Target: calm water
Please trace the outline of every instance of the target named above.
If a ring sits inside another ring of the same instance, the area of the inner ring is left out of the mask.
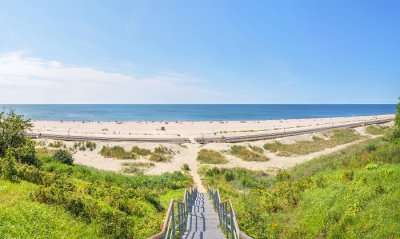
[[[169,121],[182,120],[202,121],[217,120],[252,120],[275,119],[307,118],[318,117],[355,116],[367,115],[390,114],[395,112],[395,105],[390,104],[370,105],[331,105],[267,105],[262,105],[0,105],[0,111],[6,111],[13,110],[18,113],[35,120],[74,120],[97,121],[118,121],[149,120],[156,121],[165,120]]]

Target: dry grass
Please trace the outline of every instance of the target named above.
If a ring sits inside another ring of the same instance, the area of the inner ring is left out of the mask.
[[[150,168],[154,166],[154,163],[138,162],[130,162],[126,163],[121,164],[124,166],[121,172],[130,174],[134,174],[143,173],[145,169],[146,169]]]
[[[337,129],[329,132],[324,135],[328,138],[326,139],[315,136],[310,140],[299,141],[295,143],[291,144],[284,144],[277,141],[270,143],[265,144],[264,147],[265,149],[275,153],[280,156],[305,155],[311,153],[316,152],[339,145],[349,143],[358,140],[362,138],[354,129]]]
[[[238,145],[232,145],[231,148],[230,153],[235,156],[246,161],[268,161],[269,159],[264,155],[264,151],[262,148],[255,146],[247,146],[249,147]]]
[[[217,151],[206,149],[201,149],[198,153],[197,159],[200,163],[207,164],[224,164],[228,162],[225,157],[224,155]]]

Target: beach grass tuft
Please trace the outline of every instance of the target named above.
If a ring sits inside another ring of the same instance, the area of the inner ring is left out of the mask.
[[[213,150],[205,149],[201,149],[198,153],[197,159],[200,163],[207,164],[224,164],[228,162],[224,155],[217,151]]]
[[[248,146],[248,147],[240,145],[233,145],[232,147],[231,145],[230,153],[235,156],[243,160],[248,161],[268,161],[268,159],[264,154],[264,150],[261,148],[257,146]]]

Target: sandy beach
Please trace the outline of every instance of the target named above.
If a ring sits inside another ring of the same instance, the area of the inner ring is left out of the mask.
[[[300,129],[308,129],[374,120],[393,119],[393,115],[369,116],[301,119],[256,121],[190,122],[72,122],[48,121],[33,121],[34,126],[32,132],[46,134],[115,137],[186,137],[191,138],[205,136],[217,136],[246,135],[263,132],[279,132]],[[204,145],[194,142],[182,144],[164,143],[161,144],[174,152],[173,158],[167,162],[152,162],[155,165],[143,171],[147,174],[158,174],[181,170],[185,163],[190,167],[192,176],[197,185],[201,185],[197,170],[201,165],[196,161],[197,153],[204,148],[226,153],[232,145],[250,145],[261,147],[265,144],[277,140],[282,143],[291,143],[301,140],[310,140],[314,136],[322,136],[317,132],[278,139],[262,140],[253,142],[231,143],[211,143]],[[141,158],[133,160],[121,160],[103,157],[100,153],[102,146],[120,146],[129,151],[134,145],[145,149],[154,150],[161,143],[145,142],[112,142],[96,141],[97,147],[94,151],[76,151],[74,155],[75,163],[92,167],[99,169],[120,172],[123,168],[123,164],[129,162],[151,162],[145,158]],[[266,151],[265,154],[270,160],[265,162],[245,161],[225,153],[228,163],[213,166],[222,167],[240,167],[255,170],[264,170],[271,171],[288,168],[316,157],[334,152],[361,141],[340,145],[307,155],[284,157]],[[376,137],[365,132],[365,126],[354,128],[360,135],[364,136],[363,140]],[[37,139],[46,145],[54,140],[44,139]],[[62,142],[67,147],[72,147],[75,142]]]
[[[364,116],[346,117],[324,118],[295,119],[277,120],[247,121],[175,121],[171,122],[163,121],[138,121],[116,122],[102,122],[98,121],[94,122],[74,121],[33,121],[33,126],[32,133],[83,136],[116,137],[124,138],[135,137],[151,138],[152,137],[162,138],[175,137],[185,137],[191,139],[198,137],[233,136],[266,133],[282,132],[299,129],[309,129],[353,123],[363,122],[372,120],[393,119],[395,115],[376,115],[372,116]]]

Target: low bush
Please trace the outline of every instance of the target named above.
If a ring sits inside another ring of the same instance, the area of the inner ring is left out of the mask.
[[[62,163],[72,165],[73,163],[73,157],[71,153],[69,151],[65,150],[57,150],[54,154],[54,159]]]

